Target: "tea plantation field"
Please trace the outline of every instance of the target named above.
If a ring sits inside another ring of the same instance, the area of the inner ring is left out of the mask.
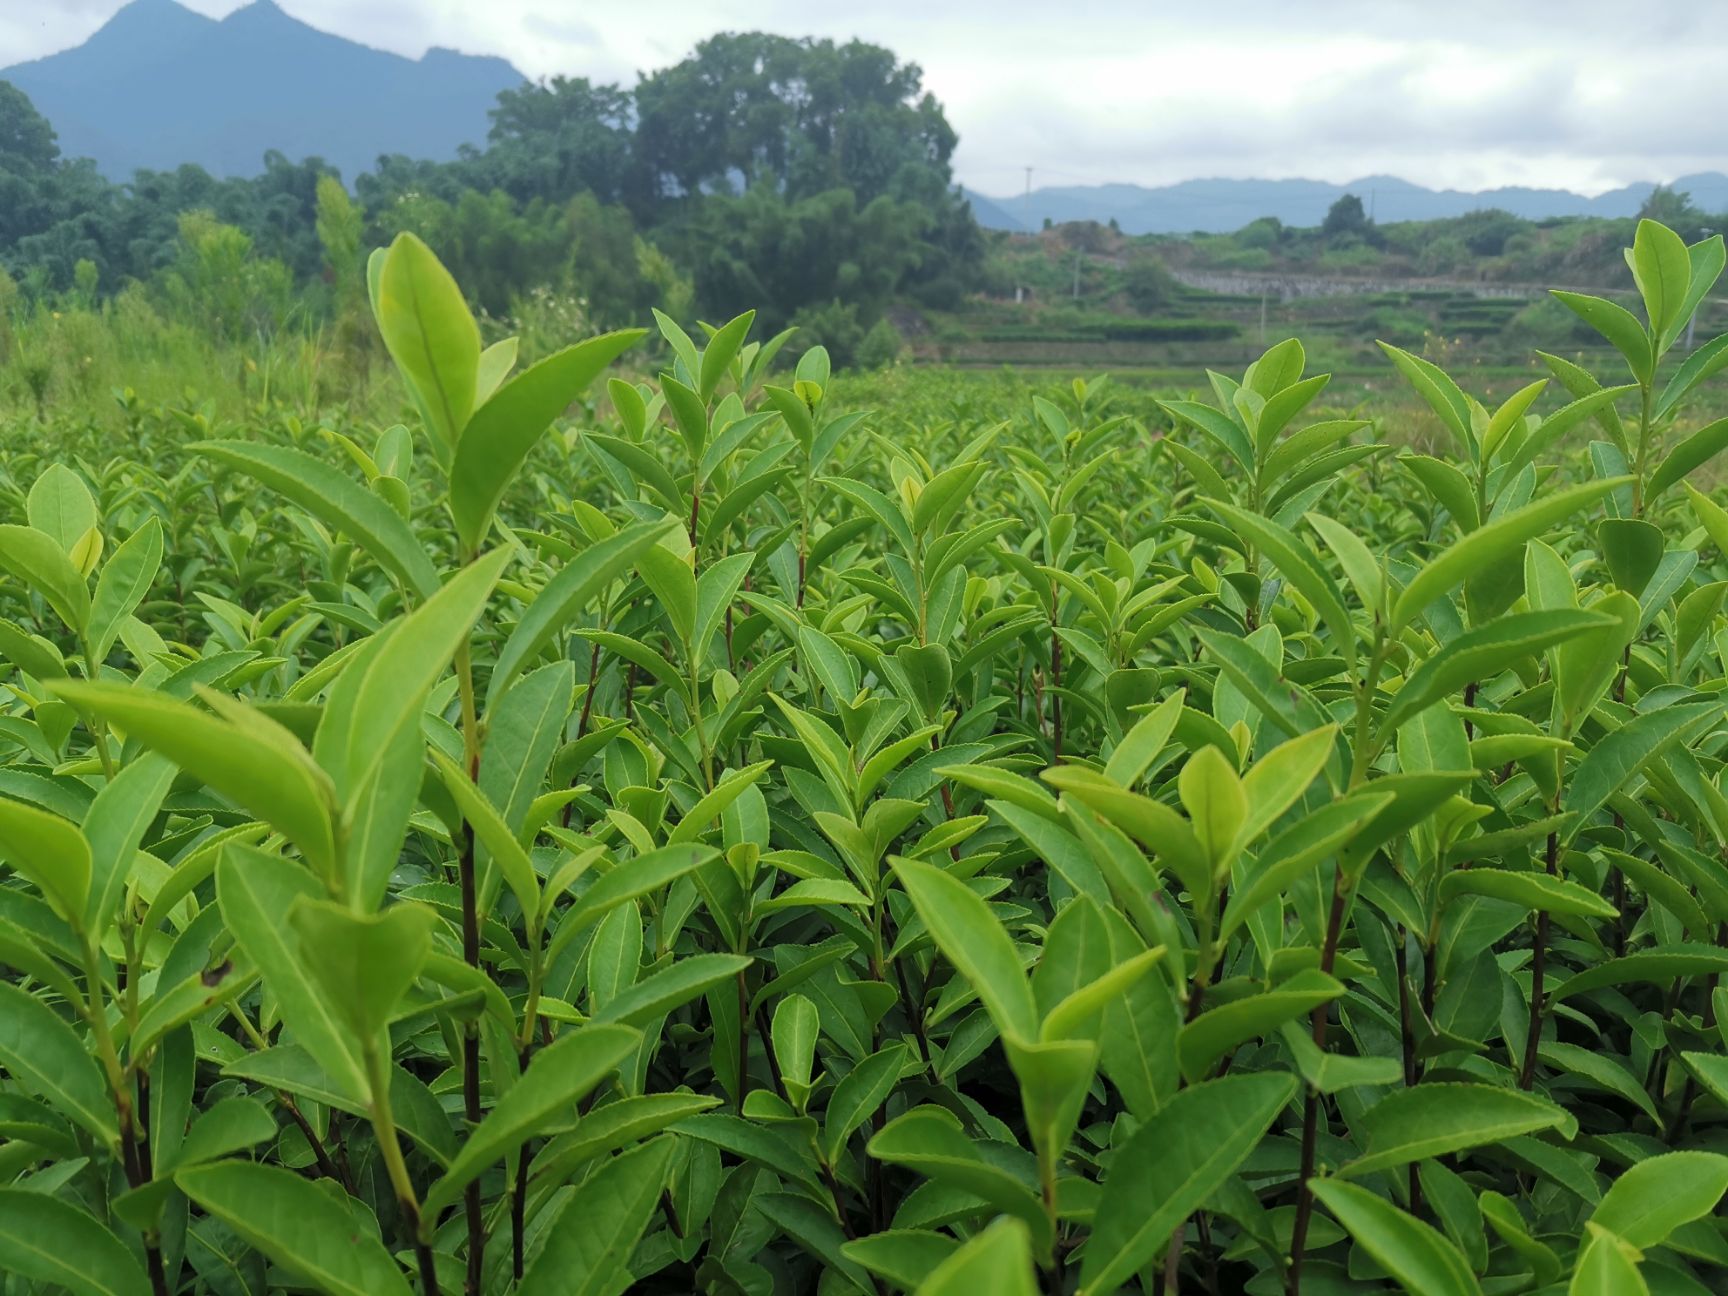
[[[0,426],[0,1294],[429,1293],[1011,1296],[1126,1293],[1699,1296],[1728,1288],[1728,786],[1728,511],[1713,484],[1728,421],[1709,419],[1728,340],[1682,342],[1725,257],[1645,221],[1629,254],[1643,306],[1558,295],[1604,341],[1600,365],[1538,356],[1535,380],[1485,401],[1419,355],[1386,346],[1383,376],[1418,412],[1360,417],[1290,339],[1187,399],[1109,384],[854,377],[752,321],[602,334],[520,365],[514,340],[485,344],[456,282],[412,235],[371,257],[371,310],[398,377],[399,422],[367,407],[257,401],[245,417],[125,400],[122,426],[47,409]]]

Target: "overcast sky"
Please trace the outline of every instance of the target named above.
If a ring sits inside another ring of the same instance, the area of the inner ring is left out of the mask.
[[[1691,171],[1728,169],[1728,32],[1716,0],[1647,0],[1635,6],[1603,0],[1239,0],[1204,5],[1151,0],[871,0],[851,5],[812,0],[657,0],[579,6],[570,0],[278,0],[286,11],[319,28],[413,57],[432,44],[507,57],[530,78],[560,73],[630,83],[638,72],[674,62],[715,30],[757,30],[877,41],[919,65],[961,136],[955,171],[963,182],[990,195],[1020,191],[1030,164],[1035,185],[1128,182],[1157,185],[1191,177],[1309,177],[1342,182],[1369,174],[1396,174],[1427,185],[1477,189],[1516,182],[1594,192],[1635,180],[1668,180]],[[0,0],[0,67],[80,43],[119,7],[118,0]],[[187,0],[187,7],[218,17],[239,7],[235,0]]]

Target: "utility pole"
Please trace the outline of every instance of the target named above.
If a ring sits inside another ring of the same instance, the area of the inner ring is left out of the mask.
[[[1025,196],[1029,199],[1031,191],[1033,168],[1030,164],[1024,168],[1025,172]]]
[[[1082,254],[1076,251],[1074,264],[1072,297],[1077,302],[1080,295],[1080,279]]]

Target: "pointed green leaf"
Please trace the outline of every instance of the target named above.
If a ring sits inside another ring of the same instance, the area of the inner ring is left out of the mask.
[[[1298,1090],[1294,1077],[1272,1073],[1227,1076],[1179,1091],[1115,1153],[1094,1218],[1093,1234],[1085,1249],[1081,1272],[1082,1291],[1108,1293],[1125,1283],[1155,1256],[1162,1256],[1175,1229],[1217,1192],[1260,1142],[1268,1127]]]
[[[23,1187],[0,1187],[0,1273],[81,1296],[148,1296],[152,1288],[141,1264],[128,1247],[88,1213],[50,1194]]]
[[[642,1036],[635,1030],[621,1025],[591,1025],[570,1031],[536,1054],[528,1068],[467,1139],[443,1176],[428,1189],[422,1208],[429,1217],[458,1199],[464,1186],[564,1113],[574,1117],[576,1103],[614,1071],[620,1062],[637,1046]]]
[[[982,898],[957,879],[936,866],[897,857],[892,863],[895,872],[945,958],[965,976],[990,1012],[1000,1032],[1029,1042],[1038,1039],[1038,1013],[1020,961],[1010,938]]]
[[[1630,478],[1620,477],[1580,484],[1549,494],[1517,511],[1497,519],[1468,534],[1425,564],[1399,597],[1392,610],[1392,629],[1397,632],[1415,620],[1430,604],[1459,585],[1473,573],[1505,560],[1552,526],[1619,487],[1630,484]]]
[[[1432,1082],[1393,1092],[1375,1103],[1361,1120],[1366,1139],[1366,1153],[1342,1167],[1339,1175],[1354,1177],[1412,1162],[1449,1154],[1544,1129],[1559,1129],[1564,1138],[1575,1135],[1578,1122],[1561,1108],[1533,1094],[1482,1084]]]
[[[1336,1180],[1317,1179],[1309,1182],[1316,1198],[1350,1233],[1356,1242],[1408,1292],[1428,1296],[1480,1296],[1481,1289],[1463,1254],[1443,1234],[1361,1187]]]
[[[40,1097],[111,1148],[118,1142],[118,1131],[113,1101],[99,1066],[71,1027],[41,1000],[9,981],[0,980],[0,1064],[23,1091]]]
[[[468,418],[459,438],[450,475],[450,509],[465,549],[477,551],[485,537],[498,504],[532,447],[548,427],[611,362],[647,334],[645,330],[632,329],[604,334],[558,351],[507,381]]]
[[[308,1179],[277,1166],[240,1161],[222,1161],[179,1170],[174,1176],[177,1186],[204,1210],[270,1258],[273,1263],[331,1296],[410,1296],[411,1289],[391,1255],[373,1233],[357,1225],[351,1212],[359,1207],[339,1200]]]
[[[609,1160],[575,1189],[545,1232],[546,1244],[517,1287],[518,1296],[620,1296],[635,1280],[628,1266],[638,1241],[651,1220],[665,1186],[676,1140],[663,1136]]]
[[[475,403],[482,347],[478,329],[454,278],[425,244],[412,233],[401,233],[391,244],[379,277],[374,309],[387,348],[419,402],[432,434],[444,446],[446,457],[455,450]]]

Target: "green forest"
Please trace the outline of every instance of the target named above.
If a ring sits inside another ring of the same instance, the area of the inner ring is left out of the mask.
[[[1352,380],[1376,364],[1376,339],[1478,367],[1489,384],[1514,380],[1532,347],[1582,353],[1600,340],[1545,293],[1556,283],[1625,298],[1634,291],[1620,254],[1635,221],[1574,217],[1535,221],[1488,209],[1445,220],[1376,224],[1354,194],[1339,200],[1321,224],[1304,230],[1264,217],[1231,234],[1130,236],[1088,221],[1021,235],[980,229],[950,171],[957,135],[917,69],[879,46],[748,33],[719,35],[630,88],[559,76],[500,95],[486,144],[446,163],[385,155],[369,172],[343,177],[317,159],[266,154],[255,177],[218,179],[194,164],[112,183],[88,161],[60,155],[52,128],[18,90],[0,81],[0,398],[105,400],[116,385],[170,395],[174,373],[194,365],[246,379],[262,369],[310,394],[321,388],[363,393],[378,357],[364,324],[359,287],[362,251],[413,232],[452,267],[488,336],[520,335],[530,353],[577,323],[603,329],[648,323],[656,306],[676,319],[727,318],[751,308],[770,330],[794,327],[842,366],[879,367],[900,358],[951,366],[1139,370],[1155,381],[1197,381],[1206,366],[1243,364],[1280,332],[1301,332],[1326,363]],[[1728,223],[1659,188],[1642,211],[1694,242]],[[1292,277],[1324,282],[1327,295],[1289,300],[1276,285]],[[1707,327],[1726,323],[1710,301],[1699,308]]]
[[[60,156],[52,129],[18,90],[0,82],[0,262],[11,282],[0,284],[0,305],[66,298],[85,305],[141,285],[157,308],[200,299],[195,313],[234,337],[267,336],[301,320],[340,321],[351,302],[361,251],[412,231],[453,267],[477,309],[499,322],[568,304],[600,327],[642,322],[655,304],[681,318],[757,309],[766,326],[798,325],[850,358],[893,300],[952,310],[978,282],[985,241],[951,183],[949,162],[957,137],[914,66],[873,45],[731,33],[704,41],[687,59],[643,77],[632,90],[562,76],[500,95],[486,147],[445,164],[385,156],[369,174],[340,178],[318,160],[268,155],[257,177],[218,180],[194,165],[111,184],[87,162]]]

